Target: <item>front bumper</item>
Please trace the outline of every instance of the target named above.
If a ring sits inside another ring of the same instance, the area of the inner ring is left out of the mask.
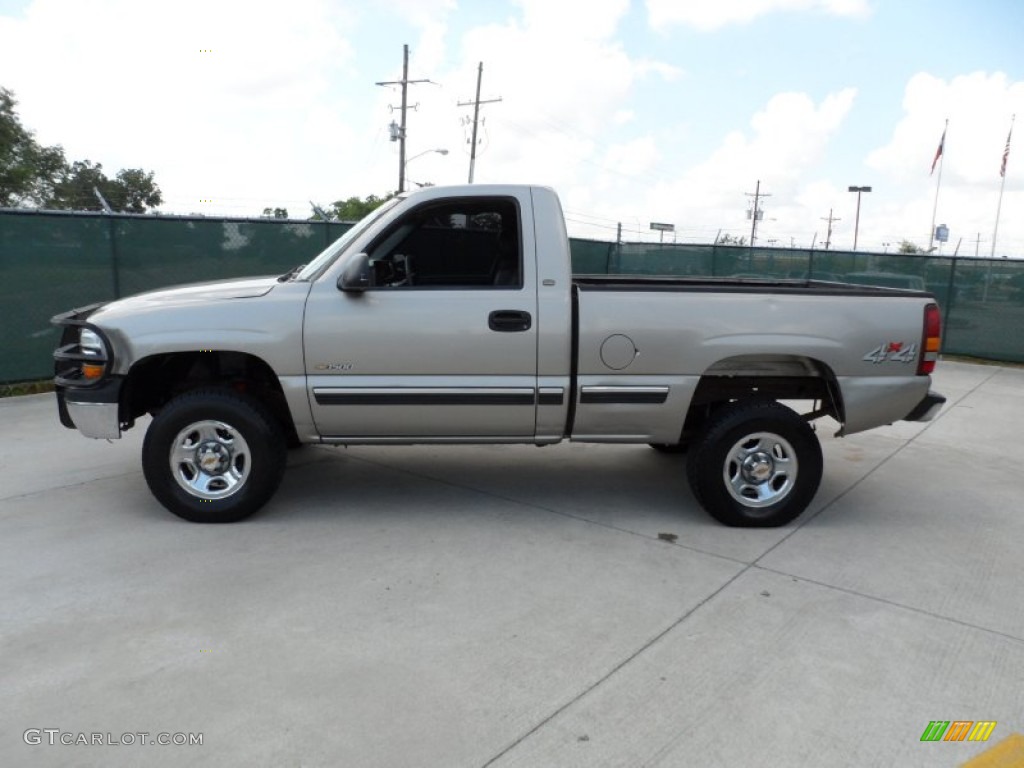
[[[929,391],[927,394],[904,419],[907,421],[927,422],[932,420],[939,412],[946,401],[946,398],[940,394]]]
[[[101,329],[89,323],[88,319],[102,304],[96,303],[54,316],[50,322],[62,328],[61,344],[54,353],[54,378],[60,422],[66,427],[79,430],[85,437],[104,439],[118,439],[121,435],[121,392],[123,377],[109,375],[114,361],[110,356],[110,343]],[[102,352],[98,354],[95,350],[87,352],[80,347],[79,333],[82,328],[89,328],[103,340]],[[84,364],[103,366],[101,378],[91,380],[83,375]]]
[[[89,388],[76,388],[58,387],[56,391],[60,421],[66,427],[79,430],[86,437],[101,439],[117,439],[121,437],[120,394],[123,381],[122,377],[110,377],[97,386]]]

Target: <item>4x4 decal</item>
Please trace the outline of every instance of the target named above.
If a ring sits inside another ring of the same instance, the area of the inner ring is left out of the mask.
[[[916,358],[917,344],[913,343],[908,345],[903,342],[896,342],[892,341],[881,344],[862,357],[863,361],[879,364],[886,362],[912,363]]]

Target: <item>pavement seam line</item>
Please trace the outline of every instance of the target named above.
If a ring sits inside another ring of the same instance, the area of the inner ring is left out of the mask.
[[[883,597],[862,592],[849,588],[831,584],[755,563],[750,566],[760,571],[790,578],[794,580],[810,584],[849,595],[861,598],[929,617],[1000,637],[1019,643],[1024,644],[1024,637],[1020,637],[998,630],[975,624],[953,617],[940,614]]]
[[[467,491],[527,508],[545,512],[580,522],[652,541],[663,543],[688,551],[724,560],[732,564],[749,566],[752,562],[681,543],[678,541],[668,542],[655,536],[635,531],[552,508],[536,503],[513,498],[472,486],[459,484],[442,478],[362,457],[350,456],[352,459],[457,489]]]
[[[862,477],[841,493],[824,505],[813,515],[798,525],[790,532],[739,571],[731,578],[674,622],[588,687],[555,710],[485,763],[481,768],[487,768],[522,743],[529,737],[598,687],[681,624],[698,610],[719,595],[725,589],[750,570],[755,568],[766,571],[772,570],[759,565],[760,560],[792,536],[804,526],[844,497],[915,440],[948,412],[948,409],[940,417],[929,423],[918,433],[899,446]],[[951,404],[949,410],[969,396],[990,380],[1002,369],[998,367],[994,372]],[[1014,640],[1019,639],[993,630],[987,630],[953,619],[946,620],[968,627],[985,631]],[[822,585],[843,592],[842,588]],[[869,598],[885,603],[882,598]],[[795,578],[800,578],[789,574],[779,574]],[[894,607],[906,607],[894,603]],[[947,617],[935,616],[934,618],[942,619]],[[928,615],[924,610],[918,612]]]
[[[995,377],[1003,368],[998,366],[994,372],[950,404],[933,420],[927,423],[922,430],[905,441],[894,449],[866,473],[847,488],[826,503],[819,509],[809,516],[801,517],[795,527],[752,561],[751,565],[758,566],[761,560],[779,547],[810,523],[845,497],[915,441],[943,418],[957,405]]]
[[[92,483],[106,480],[122,478],[134,475],[140,474],[139,470],[135,470],[128,472],[124,472],[112,475],[107,475],[64,485],[52,486],[41,489],[4,497],[0,497],[0,502],[14,501],[53,491],[64,490],[74,488]]]
[[[988,634],[993,635],[1024,644],[1024,637],[1018,637],[1009,633],[966,622],[961,618],[957,618],[910,605],[876,595],[872,595],[852,589],[822,582],[799,575],[752,562],[751,567],[770,573],[826,589],[888,605],[915,613],[920,613],[943,622],[947,622]]]
[[[575,704],[580,701],[661,640],[702,607],[734,583],[754,566],[747,564],[711,593],[705,597],[681,616],[651,638],[588,686],[553,711],[483,764],[480,768],[487,768],[510,752],[539,730]]]

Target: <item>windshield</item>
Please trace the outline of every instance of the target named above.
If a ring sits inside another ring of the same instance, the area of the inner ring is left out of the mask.
[[[294,279],[298,281],[307,281],[311,279],[330,263],[356,239],[361,235],[390,209],[400,202],[403,198],[395,197],[380,206],[354,225],[338,239],[321,252],[317,257],[298,272]]]

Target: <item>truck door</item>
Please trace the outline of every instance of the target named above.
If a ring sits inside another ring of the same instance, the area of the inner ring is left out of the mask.
[[[530,198],[477,196],[425,202],[400,217],[365,248],[370,264],[370,287],[361,293],[343,292],[336,286],[337,272],[331,269],[311,290],[306,310],[304,343],[308,392],[315,424],[323,438],[359,442],[473,438],[483,437],[532,440],[536,427],[538,330],[535,252]]]

